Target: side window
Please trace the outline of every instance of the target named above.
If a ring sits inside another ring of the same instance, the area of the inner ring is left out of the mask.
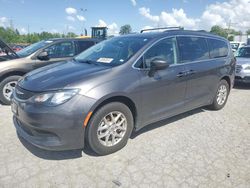
[[[155,59],[162,59],[166,61],[167,63],[172,64],[176,64],[177,62],[177,56],[176,43],[176,39],[174,38],[167,38],[169,39],[164,39],[159,42],[149,49],[144,55],[144,68],[148,68],[150,67],[150,63]]]
[[[45,49],[48,53],[50,58],[58,58],[69,57],[73,57],[75,53],[74,54],[75,50],[74,52],[74,46],[72,42],[60,42],[62,43],[58,43],[51,46]]]
[[[177,38],[179,48],[180,58],[181,63],[184,63],[194,61],[204,60],[209,59],[209,52],[207,44],[206,39],[199,37],[178,37],[178,40]]]
[[[95,44],[93,41],[78,41],[79,50],[79,54],[80,53],[84,51]]]
[[[211,58],[213,58],[226,57],[228,54],[228,47],[227,43],[221,40],[212,39],[208,39],[209,48],[210,50],[210,54]]]

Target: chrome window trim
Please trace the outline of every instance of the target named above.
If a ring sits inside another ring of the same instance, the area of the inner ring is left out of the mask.
[[[182,65],[186,65],[194,63],[203,62],[210,60],[218,60],[228,58],[230,55],[230,44],[226,40],[219,38],[211,36],[205,36],[187,35],[172,35],[174,36],[169,36],[161,38],[156,41],[149,46],[135,61],[132,65],[132,68],[136,70],[141,70],[146,71],[144,70],[149,70],[149,68],[141,68],[135,67],[135,65],[146,52],[153,46],[157,43],[161,41],[162,40],[170,38],[176,38],[177,40],[177,37],[194,37],[208,39],[213,39],[222,41],[226,43],[228,48],[228,52],[227,56],[223,57],[212,58],[201,60],[193,61],[184,63],[180,63],[172,64],[169,66],[172,67]],[[178,46],[178,43],[177,44]],[[209,49],[209,46],[208,47]],[[209,50],[210,52],[210,49]]]

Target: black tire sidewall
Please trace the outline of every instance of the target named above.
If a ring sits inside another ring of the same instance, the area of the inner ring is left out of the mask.
[[[226,105],[228,98],[230,90],[229,89],[229,85],[227,81],[225,80],[221,80],[216,91],[213,101],[212,105],[209,107],[213,110],[219,110],[221,109]],[[227,90],[227,95],[226,99],[222,105],[219,105],[217,101],[217,96],[219,88],[223,85],[225,85]]]
[[[89,122],[87,126],[87,133],[86,135],[88,144],[93,151],[99,155],[105,155],[113,153],[119,150],[125,146],[132,132],[134,124],[133,116],[130,110],[125,104],[118,102],[113,102],[108,104],[107,104],[102,107],[94,113]],[[97,132],[98,126],[101,121],[103,117],[113,111],[118,111],[123,113],[126,118],[127,122],[127,130],[122,140],[114,146],[108,147],[106,147],[100,143],[97,137]]]
[[[4,80],[0,82],[0,100],[3,104],[8,105],[10,105],[10,101],[5,98],[3,94],[3,89],[6,84],[13,81],[17,81],[22,77],[20,76],[10,76],[4,79]]]

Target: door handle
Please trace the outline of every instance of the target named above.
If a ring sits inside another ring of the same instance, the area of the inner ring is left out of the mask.
[[[188,72],[187,70],[187,75],[192,75],[196,73],[196,71],[194,70],[189,70]]]
[[[186,72],[179,72],[176,76],[180,78],[181,77],[182,77],[186,76]]]

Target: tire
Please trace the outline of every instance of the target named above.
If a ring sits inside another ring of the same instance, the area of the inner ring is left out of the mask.
[[[94,114],[91,118],[87,126],[86,134],[87,142],[89,146],[93,151],[99,155],[105,155],[113,153],[119,150],[125,146],[132,132],[134,125],[133,116],[129,108],[125,104],[118,102],[113,102],[103,106],[99,109]],[[117,123],[112,126],[111,113],[113,116],[113,120]],[[107,134],[107,136],[101,138],[103,134]],[[116,121],[115,118],[119,118]],[[104,128],[108,126],[110,128]],[[108,141],[106,143],[106,137]],[[114,146],[113,144],[112,140],[114,141]],[[123,128],[126,127],[126,130]],[[121,126],[117,125],[121,124]]]
[[[216,93],[213,99],[213,103],[209,106],[209,109],[214,110],[218,110],[222,109],[225,105],[227,101],[230,90],[229,89],[229,85],[227,81],[225,80],[221,80],[219,83],[218,87],[216,91]],[[224,95],[222,94],[225,98],[224,97],[222,101],[221,101],[217,98],[219,98],[219,92],[224,88],[225,90]]]
[[[22,76],[10,76],[6,78],[0,83],[0,100],[3,104],[8,105],[10,105],[10,98],[7,97],[7,93],[10,96],[11,95],[13,90],[12,90],[15,86],[17,82],[21,77]],[[8,87],[8,83],[9,85],[11,87]]]

